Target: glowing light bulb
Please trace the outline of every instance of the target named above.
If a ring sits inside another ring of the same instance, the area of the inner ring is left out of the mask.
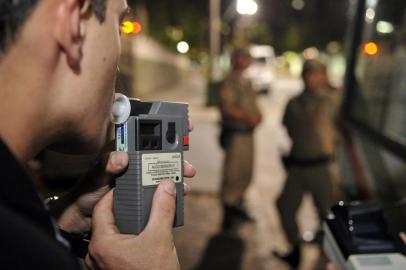
[[[365,54],[372,56],[377,54],[378,52],[378,47],[376,43],[374,42],[369,42],[365,44],[363,49],[364,49]]]

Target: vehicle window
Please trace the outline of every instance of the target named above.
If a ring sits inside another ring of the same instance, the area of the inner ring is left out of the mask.
[[[259,58],[254,58],[254,62],[257,63],[262,64],[266,64],[267,60],[265,57],[257,57]]]
[[[406,181],[404,181],[406,174],[406,168],[404,160],[401,159],[382,147],[373,143],[366,138],[361,137],[360,143],[364,154],[365,154],[364,159],[365,164],[368,168],[370,180],[370,183],[375,194],[381,199],[386,202],[397,201],[406,198]]]
[[[355,70],[356,84],[356,92],[355,99],[351,107],[351,115],[357,120],[362,122],[385,136],[403,144],[406,140],[406,16],[406,1],[402,0],[366,0],[367,4],[365,10],[365,19],[363,31],[363,40],[360,46],[358,53],[357,65]]]

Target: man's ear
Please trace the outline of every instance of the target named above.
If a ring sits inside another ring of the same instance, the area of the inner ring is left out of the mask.
[[[91,10],[91,0],[82,0],[81,3],[81,10],[80,12],[83,17],[87,15],[88,14],[90,14]]]
[[[59,45],[65,54],[69,66],[76,72],[80,70],[80,62],[82,58],[82,46],[85,33],[85,23],[83,20],[84,13],[88,13],[90,9],[90,0],[60,0],[57,6],[57,10],[55,18],[55,25],[54,29],[55,31],[54,35]]]

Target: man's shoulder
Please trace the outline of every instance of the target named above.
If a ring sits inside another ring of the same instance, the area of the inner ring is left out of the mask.
[[[223,84],[236,85],[243,85],[248,84],[252,81],[250,79],[242,75],[238,75],[234,73],[231,72],[224,77],[222,81]]]
[[[64,247],[55,240],[49,237],[47,234],[16,212],[5,206],[0,203],[0,250],[1,254],[0,259],[0,265],[6,269],[80,269],[78,263],[65,247]]]
[[[303,97],[303,93],[300,94],[296,96],[295,96],[288,101],[286,109],[291,109],[299,105],[300,103],[300,101]]]
[[[234,86],[233,85],[236,81],[235,75],[234,77],[233,74],[228,74],[222,79],[221,84],[223,87],[227,86],[233,88],[230,86]]]

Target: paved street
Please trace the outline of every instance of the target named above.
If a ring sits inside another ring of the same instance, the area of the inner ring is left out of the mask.
[[[224,235],[218,234],[222,215],[219,201],[216,196],[219,189],[221,171],[222,153],[217,143],[219,115],[216,108],[209,108],[205,106],[206,95],[205,88],[206,83],[200,75],[192,74],[186,79],[179,82],[176,86],[143,98],[186,102],[190,103],[190,116],[194,125],[194,130],[191,136],[191,147],[186,157],[196,168],[198,173],[194,179],[186,181],[193,187],[193,192],[185,199],[185,226],[175,230],[175,240],[182,268],[186,270],[193,269],[199,270],[204,269],[288,269],[288,267],[270,255],[271,250],[283,251],[288,248],[279,224],[279,220],[275,205],[275,201],[282,187],[285,177],[285,173],[280,161],[280,155],[288,151],[290,147],[290,141],[287,136],[285,130],[280,123],[285,105],[290,98],[299,92],[300,81],[289,78],[279,78],[275,83],[272,91],[269,95],[260,97],[260,104],[264,117],[264,121],[256,133],[255,175],[246,197],[246,205],[256,222],[252,224],[241,226],[237,235]],[[309,198],[305,198],[304,203],[299,213],[298,217],[302,231],[313,231],[317,228],[315,212]],[[311,245],[305,245],[303,250],[304,260],[300,269],[314,269],[318,256],[318,249]]]

